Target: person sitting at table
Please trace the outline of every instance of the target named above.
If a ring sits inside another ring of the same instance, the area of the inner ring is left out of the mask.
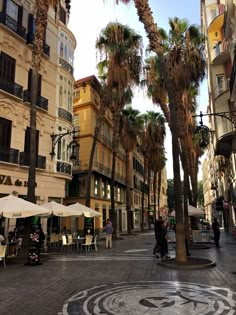
[[[8,241],[9,255],[12,256],[16,255],[16,247],[17,241],[15,237],[15,233],[13,231],[9,231],[8,236]]]
[[[6,242],[3,231],[1,228],[0,233],[0,245],[5,245],[6,243]]]

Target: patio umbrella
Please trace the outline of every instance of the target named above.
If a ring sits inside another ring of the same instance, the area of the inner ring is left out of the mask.
[[[79,203],[74,203],[76,204],[73,204],[67,207],[71,211],[78,211],[78,213],[79,213],[85,217],[92,218],[96,217],[100,217],[101,215],[100,213]]]
[[[67,217],[74,216],[76,217],[83,216],[83,215],[80,210],[76,209],[71,209],[67,206],[65,206],[61,204],[54,201],[53,201],[46,203],[41,206],[44,207],[49,210],[49,212],[53,215],[60,217]]]
[[[204,211],[198,208],[194,207],[190,205],[188,205],[188,215],[191,216],[200,217],[204,217]],[[171,216],[175,217],[175,211],[172,211],[169,216]]]
[[[34,216],[44,215],[48,215],[49,211],[45,208],[36,204],[27,201],[21,198],[17,197],[14,196],[10,194],[10,195],[0,198],[0,215],[6,218],[22,218]]]

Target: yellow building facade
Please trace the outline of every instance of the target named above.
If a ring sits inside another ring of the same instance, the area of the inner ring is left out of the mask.
[[[94,75],[83,79],[75,81],[74,102],[73,106],[74,110],[74,124],[75,128],[79,127],[80,133],[78,140],[80,145],[79,160],[74,162],[73,173],[73,179],[70,185],[70,198],[65,202],[70,203],[79,202],[85,205],[86,179],[88,171],[88,167],[98,113],[100,108],[100,83]],[[95,219],[95,230],[101,230],[107,218],[110,218],[110,187],[112,163],[112,137],[113,129],[111,112],[108,109],[104,118],[97,142],[95,154],[93,162],[90,197],[90,207],[98,211],[102,216]],[[116,161],[115,182],[115,205],[117,220],[118,232],[123,232],[127,230],[127,224],[125,202],[125,157],[124,152],[120,146]],[[79,230],[83,230],[84,221],[80,219],[78,220]]]
[[[56,134],[73,129],[72,120],[73,115],[72,100],[74,82],[73,73],[73,58],[76,42],[74,37],[67,27],[69,16],[69,7],[62,4],[56,9],[49,7],[48,22],[45,36],[44,51],[41,68],[36,108],[37,112],[36,175],[36,191],[37,203],[41,204],[53,200],[60,202],[65,198],[66,185],[71,180],[72,166],[66,149],[71,140],[71,134],[59,142],[52,143],[52,134]],[[1,21],[0,26],[0,124],[0,184],[1,196],[9,194],[14,190],[22,197],[27,196],[27,186],[29,163],[30,111],[30,99],[31,89],[30,85],[32,52],[32,47],[34,38],[35,8],[35,1],[5,0],[0,0]],[[52,147],[55,151],[55,156],[51,157]],[[11,220],[10,227],[14,226],[16,222]]]

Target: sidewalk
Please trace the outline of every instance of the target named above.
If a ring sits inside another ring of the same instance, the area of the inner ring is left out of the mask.
[[[209,244],[210,249],[196,249],[191,251],[192,256],[214,260],[216,263],[216,267],[200,270],[174,270],[165,268],[159,265],[158,261],[152,254],[154,242],[154,232],[146,232],[131,236],[122,236],[123,240],[113,241],[113,249],[105,249],[105,241],[98,242],[98,251],[84,254],[45,254],[42,259],[43,265],[34,267],[24,266],[20,260],[7,262],[7,267],[5,271],[0,261],[0,306],[1,314],[16,315],[42,315],[109,314],[129,315],[184,314],[188,315],[195,314],[235,314],[235,294],[231,292],[236,290],[236,241],[222,233],[221,248],[217,250],[213,244]],[[169,244],[171,257],[175,255],[174,244]]]

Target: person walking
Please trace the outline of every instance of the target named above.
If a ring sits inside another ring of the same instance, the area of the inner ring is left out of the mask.
[[[112,223],[109,219],[107,219],[106,224],[103,230],[105,232],[106,236],[106,248],[112,248],[112,234],[113,230]]]
[[[167,229],[163,220],[161,216],[159,216],[158,220],[155,221],[155,232],[156,244],[153,251],[153,255],[156,255],[157,260],[159,257],[158,253],[159,254],[161,255],[161,258],[170,258],[168,255],[168,250],[167,233]]]
[[[220,248],[219,242],[220,238],[220,228],[219,224],[216,217],[215,219],[214,217],[214,222],[212,223],[212,227],[214,235],[214,239],[216,247],[216,248]]]

